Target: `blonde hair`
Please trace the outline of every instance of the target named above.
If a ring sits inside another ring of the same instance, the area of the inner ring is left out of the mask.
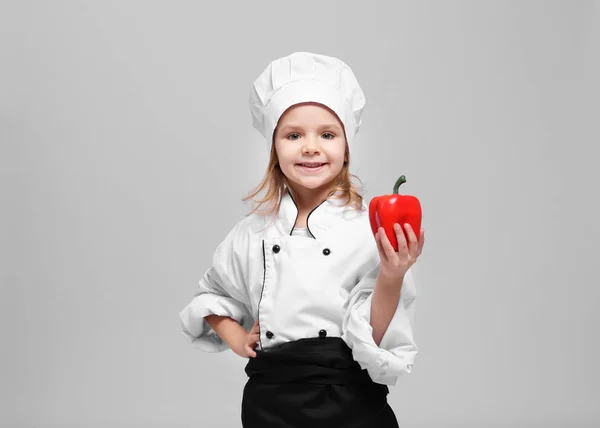
[[[260,215],[267,216],[273,214],[278,215],[280,210],[281,202],[287,187],[295,200],[296,196],[287,178],[280,168],[275,145],[273,141],[269,162],[264,176],[261,182],[254,188],[249,193],[243,200],[244,203],[250,200],[258,203],[246,217],[256,212]],[[350,157],[348,144],[346,140],[345,149],[345,162],[340,172],[334,181],[334,187],[328,195],[328,198],[332,196],[336,199],[343,199],[344,203],[340,206],[350,206],[358,211],[362,211],[363,198],[362,193],[364,187],[361,180],[355,175],[349,172]],[[262,190],[266,190],[266,195],[261,199],[254,199]],[[356,178],[361,184],[360,189],[351,181],[351,177]],[[269,205],[266,210],[259,211],[259,208],[265,204]],[[341,194],[333,196],[336,192]],[[276,131],[272,134],[275,136]]]

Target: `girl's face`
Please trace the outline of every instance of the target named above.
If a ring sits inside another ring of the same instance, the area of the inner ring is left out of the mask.
[[[293,106],[280,117],[275,133],[274,142],[281,170],[292,184],[293,189],[307,199],[312,195],[324,196],[331,189],[333,180],[337,177],[344,165],[346,142],[342,124],[334,113],[326,107],[316,103],[304,103]],[[316,169],[301,165],[304,163],[317,163],[324,164]]]

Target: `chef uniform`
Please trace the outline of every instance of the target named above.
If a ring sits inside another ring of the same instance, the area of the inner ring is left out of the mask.
[[[338,192],[323,201],[308,214],[306,229],[295,227],[299,209],[288,188],[282,193],[279,213],[267,216],[254,213],[240,220],[217,247],[210,268],[205,272],[193,299],[180,313],[183,333],[195,347],[208,352],[222,352],[229,346],[214,332],[204,318],[212,314],[232,317],[249,332],[255,319],[259,319],[260,337],[256,348],[257,358],[250,357],[245,369],[249,379],[244,389],[242,405],[243,427],[311,428],[326,427],[397,427],[396,417],[387,402],[388,385],[395,385],[398,377],[411,371],[417,351],[413,336],[416,289],[412,266],[406,273],[396,311],[379,345],[374,342],[370,322],[371,302],[380,260],[375,239],[370,228],[367,203],[363,200],[362,211],[343,205]],[[349,146],[359,127],[364,97],[351,70],[339,59],[303,52],[298,52],[272,62],[254,84],[250,100],[255,126],[270,142],[278,119],[288,107],[300,102],[315,101],[330,107],[343,122]]]

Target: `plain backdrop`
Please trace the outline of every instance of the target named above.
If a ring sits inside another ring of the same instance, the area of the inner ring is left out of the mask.
[[[591,427],[600,425],[598,278],[599,203],[598,178],[600,91],[600,1],[243,1],[231,2],[106,0],[102,1],[1,1],[0,6],[0,165],[1,169],[0,420],[1,427],[239,427],[245,361],[230,351],[204,354],[191,346],[180,332],[179,311],[190,301],[219,241],[252,207],[240,200],[262,179],[268,158],[265,140],[252,127],[247,101],[251,84],[270,61],[299,50],[337,56],[352,67],[366,95],[367,102],[350,169],[363,181],[365,199],[388,193],[401,173],[408,178],[400,191],[420,198],[427,240],[420,262],[415,337],[420,348],[413,373],[399,379],[388,397],[402,427]]]

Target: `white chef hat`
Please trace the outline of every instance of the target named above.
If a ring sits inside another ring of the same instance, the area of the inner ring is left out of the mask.
[[[335,112],[344,126],[349,149],[362,122],[362,113],[365,103],[365,96],[351,68],[338,58],[306,52],[295,52],[288,56],[277,59],[271,62],[259,76],[253,84],[249,99],[250,108],[254,127],[266,138],[268,150],[272,145],[273,133],[280,117],[292,105],[305,102],[316,102],[325,105]]]

